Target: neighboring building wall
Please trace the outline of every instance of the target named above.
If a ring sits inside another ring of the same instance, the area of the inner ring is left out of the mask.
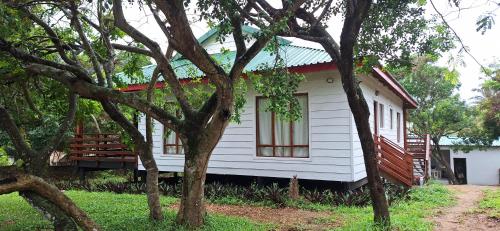
[[[451,155],[450,154],[451,162],[450,160],[451,167],[454,171],[454,158],[466,158],[466,165],[467,183],[474,185],[499,185],[500,154],[500,147],[492,147],[483,151],[478,150],[474,150],[468,153],[465,153],[461,151],[454,152],[453,150],[450,151]],[[443,149],[452,149],[449,147],[443,147]]]
[[[404,145],[403,116],[403,104],[402,100],[380,82],[370,76],[360,77],[362,90],[370,110],[370,120],[369,118],[371,132],[374,133],[374,101],[384,105],[384,127],[378,127],[380,135],[384,136],[403,147]],[[351,113],[352,133],[352,145],[353,153],[352,157],[353,169],[353,180],[355,181],[365,178],[366,174],[362,150],[354,118]],[[397,113],[400,113],[400,141],[397,143]],[[391,108],[393,112],[392,124],[392,130],[391,127],[391,123],[390,112]],[[379,111],[378,117],[380,121],[381,116]],[[375,91],[379,91],[378,95],[375,95]],[[381,110],[378,106],[377,110]]]
[[[209,162],[207,173],[291,178],[296,175],[301,179],[308,179],[353,182],[351,145],[352,139],[351,118],[346,96],[342,88],[338,71],[308,74],[306,79],[300,86],[298,93],[308,93],[309,111],[309,158],[256,157],[256,111],[255,106],[256,96],[250,86],[247,100],[240,124],[232,123],[227,127],[223,136],[214,151]],[[162,139],[163,127],[155,122],[154,145],[154,155],[160,171],[166,171],[183,172],[184,155],[163,155]],[[144,120],[140,121],[140,130],[144,132],[145,128]],[[326,78],[334,78],[334,83],[327,83]]]

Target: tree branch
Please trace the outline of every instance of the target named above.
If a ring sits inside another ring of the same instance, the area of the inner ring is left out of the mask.
[[[98,80],[98,85],[103,86],[105,84],[99,61],[98,62],[97,56],[88,39],[83,30],[82,26],[78,17],[79,11],[78,13],[77,7],[74,2],[71,5],[71,11],[72,15],[71,19],[71,23],[78,34],[82,42],[83,47],[89,57],[93,67]]]
[[[179,120],[174,116],[162,109],[157,107],[133,94],[126,94],[119,91],[100,86],[94,85],[76,78],[69,72],[46,66],[35,64],[31,64],[25,68],[32,73],[44,75],[65,85],[70,89],[82,97],[89,99],[94,99],[99,101],[108,100],[112,102],[126,105],[151,116],[155,119],[174,131],[178,131]]]
[[[131,46],[114,43],[112,43],[113,48],[129,52],[143,55],[151,57],[153,56],[152,52],[149,50],[138,47]]]
[[[93,80],[89,76],[86,70],[71,65],[63,64],[43,59],[33,55],[31,55],[19,49],[14,47],[8,42],[2,38],[0,38],[0,51],[4,51],[10,53],[14,57],[23,61],[31,63],[35,63],[52,67],[61,70],[65,70],[74,73],[77,77],[90,83],[93,83]]]
[[[76,114],[77,106],[77,95],[70,91],[69,93],[68,100],[68,110],[66,115],[59,128],[59,129],[52,139],[52,141],[41,151],[42,155],[45,155],[50,156],[55,149],[60,145],[66,133],[72,125]]]
[[[456,31],[451,27],[444,17],[444,15],[437,9],[432,0],[430,0],[430,2],[433,8],[440,17],[443,22],[452,32],[459,42],[463,50],[478,64],[484,73],[488,73],[487,70],[487,68],[485,67],[476,59],[465,45],[463,41]]]
[[[33,175],[25,174],[13,167],[2,167],[0,170],[0,181],[7,179],[8,183],[0,184],[0,195],[14,192],[31,191],[46,199],[55,205],[67,214],[83,229],[87,231],[95,231],[100,230],[100,227],[93,221],[90,218],[86,213],[75,205],[74,202],[58,189],[54,186],[49,184],[41,178]]]

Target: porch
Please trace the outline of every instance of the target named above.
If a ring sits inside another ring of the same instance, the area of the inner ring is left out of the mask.
[[[407,137],[404,148],[393,142],[387,138],[381,135],[374,135],[375,147],[377,154],[378,165],[382,176],[390,181],[410,187],[415,184],[422,183],[430,177],[430,136],[426,135],[425,137],[413,136]]]
[[[124,143],[121,135],[113,133],[85,133],[82,124],[77,125],[74,137],[70,139],[69,146],[69,150],[67,158],[71,166],[74,166],[76,171],[80,174],[80,178],[84,180],[86,171],[108,170],[115,169],[128,169],[133,170],[136,174],[138,162],[138,157],[137,153],[130,149],[129,146]]]

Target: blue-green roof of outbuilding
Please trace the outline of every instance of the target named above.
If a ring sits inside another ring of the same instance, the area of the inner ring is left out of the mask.
[[[288,68],[331,62],[332,60],[330,56],[323,50],[313,48],[289,45],[281,45],[279,49],[279,54]],[[183,58],[179,58],[172,61],[171,64],[176,74],[179,79],[184,79],[198,77],[202,77],[203,73],[194,65],[188,60]],[[273,65],[276,59],[276,54],[267,50],[262,50],[245,67],[244,72],[251,72],[258,71]],[[233,51],[223,53],[213,54],[211,57],[223,67],[230,69],[234,63],[236,52]],[[155,68],[155,65],[149,65],[143,67],[144,82],[134,81],[134,78],[129,78],[128,76],[120,75],[123,82],[129,84],[137,84],[146,82],[150,79]]]
[[[446,146],[453,146],[462,142],[462,139],[457,137],[442,137],[439,142],[439,145]],[[494,140],[491,145],[493,147],[500,147],[500,138],[495,140]]]

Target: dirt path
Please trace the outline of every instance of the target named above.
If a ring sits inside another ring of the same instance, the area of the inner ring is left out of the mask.
[[[435,230],[488,230],[498,230],[498,222],[488,219],[485,215],[474,213],[474,209],[478,207],[476,206],[483,196],[483,190],[487,188],[494,188],[492,187],[484,186],[462,185],[451,185],[447,187],[457,193],[456,194],[457,202],[455,206],[449,208],[445,208],[438,212],[438,215],[431,219],[436,225]]]
[[[208,213],[216,213],[230,216],[243,217],[255,221],[265,223],[272,223],[277,225],[279,231],[300,230],[329,230],[340,225],[332,222],[325,222],[326,219],[331,218],[331,213],[327,212],[320,212],[290,208],[273,208],[252,206],[226,205],[206,204]],[[178,207],[177,203],[170,208],[177,209]]]

